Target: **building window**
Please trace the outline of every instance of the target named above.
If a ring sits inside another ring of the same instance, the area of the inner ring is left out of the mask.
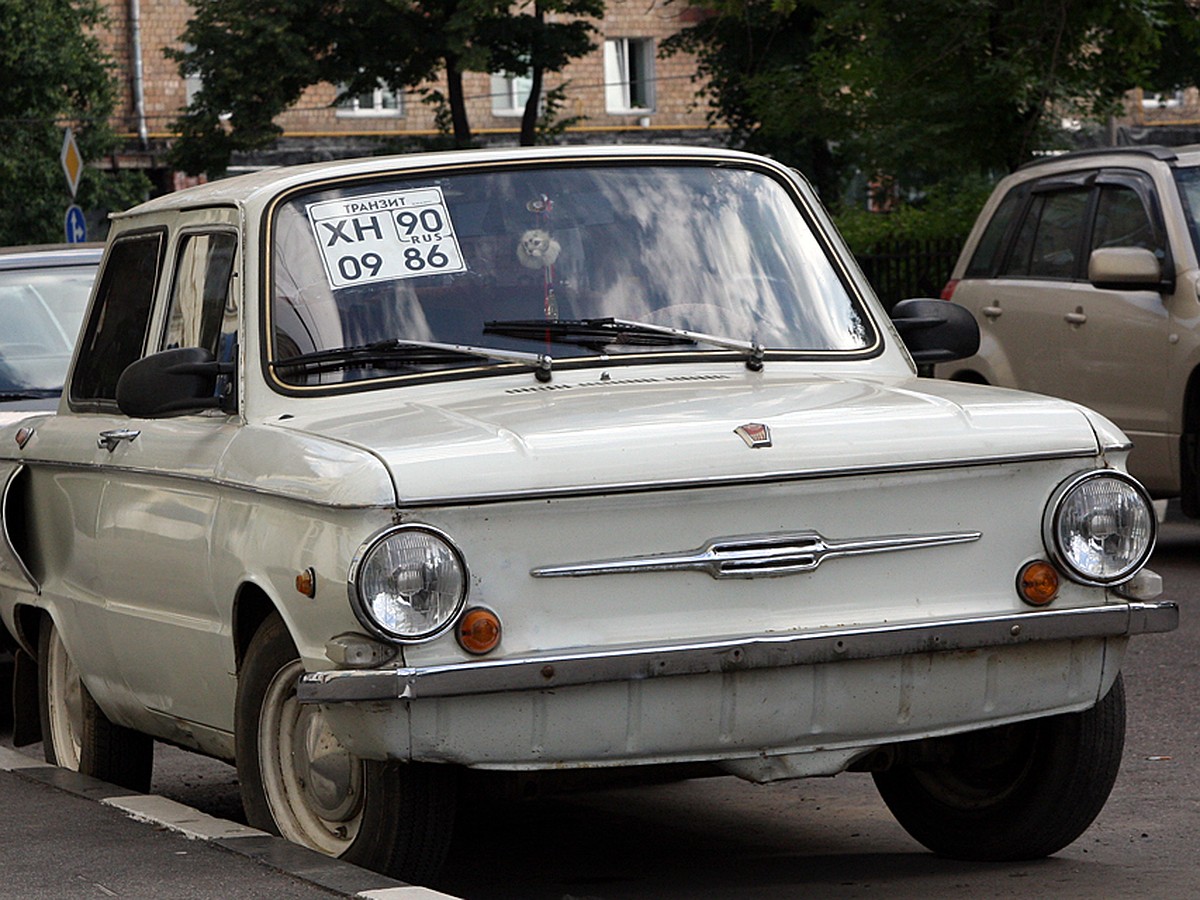
[[[654,47],[652,38],[622,38],[605,40],[605,78],[606,110],[611,113],[639,113],[652,110],[654,105]]]
[[[532,79],[528,74],[518,75],[507,73],[492,73],[491,78],[491,91],[492,113],[497,116],[518,116],[522,115],[532,87]]]
[[[374,90],[342,97],[336,104],[337,116],[388,117],[403,116],[403,95],[380,83]],[[346,86],[339,86],[339,94],[343,93]]]

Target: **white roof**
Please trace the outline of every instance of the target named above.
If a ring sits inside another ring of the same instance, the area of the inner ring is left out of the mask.
[[[245,207],[262,202],[284,190],[310,182],[375,173],[402,172],[419,169],[483,163],[536,160],[622,159],[657,158],[705,158],[743,161],[763,159],[753,155],[730,150],[683,146],[643,145],[585,145],[581,146],[547,146],[423,153],[320,162],[295,166],[277,167],[222,179],[159,197],[112,216],[117,219],[153,212],[219,205]]]

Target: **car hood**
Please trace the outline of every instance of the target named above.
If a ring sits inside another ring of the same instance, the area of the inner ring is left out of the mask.
[[[1099,448],[1092,415],[1071,403],[1013,391],[931,380],[763,379],[700,376],[693,378],[618,378],[496,390],[462,391],[436,401],[391,404],[375,413],[293,419],[288,426],[364,449],[381,459],[390,471],[401,505],[459,503],[519,496],[560,495],[814,477],[835,474],[976,464],[1014,459],[1094,455]]]

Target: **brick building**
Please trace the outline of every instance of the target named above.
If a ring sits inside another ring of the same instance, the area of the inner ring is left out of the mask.
[[[562,74],[547,73],[545,90],[565,84],[565,100],[558,117],[578,119],[561,137],[566,142],[632,141],[710,143],[720,140],[706,125],[704,103],[698,99],[694,59],[686,55],[658,58],[660,43],[685,25],[696,12],[678,0],[608,0],[606,14],[592,38],[598,47],[588,56],[574,61]],[[164,48],[177,48],[192,11],[186,0],[103,0],[112,23],[104,36],[125,90],[118,111],[117,130],[127,138],[120,164],[150,169],[165,191],[185,181],[162,168],[161,158],[172,137],[171,126],[197,86],[180,76],[177,65],[163,55]],[[414,93],[398,95],[384,88],[334,105],[339,91],[331,84],[310,88],[297,104],[277,119],[285,133],[274,148],[235,160],[235,164],[250,166],[367,154],[384,142],[394,145],[436,136],[435,110]],[[481,142],[516,143],[528,82],[503,73],[464,73],[464,86],[472,131]]]

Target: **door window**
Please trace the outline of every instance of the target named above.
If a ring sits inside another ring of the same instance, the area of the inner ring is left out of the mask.
[[[1156,236],[1152,221],[1137,191],[1122,185],[1103,185],[1100,190],[1091,249],[1114,247],[1138,247],[1153,250],[1161,260],[1166,252]]]
[[[160,348],[200,347],[209,350],[215,359],[230,361],[237,330],[237,302],[230,288],[238,236],[231,232],[187,234],[180,243],[165,334]]]
[[[157,231],[118,239],[109,251],[94,305],[81,340],[78,359],[71,381],[70,401],[72,409],[115,409],[116,385],[121,374],[128,365],[140,358],[144,350],[162,259],[165,234]]]
[[[1052,279],[1069,279],[1077,276],[1079,269],[1078,263],[1090,189],[1080,188],[1041,194],[1036,196],[1020,229],[1004,275]]]

